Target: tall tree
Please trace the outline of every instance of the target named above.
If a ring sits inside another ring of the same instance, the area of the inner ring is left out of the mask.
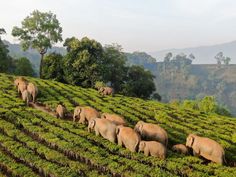
[[[8,46],[4,44],[1,38],[1,34],[2,35],[6,33],[5,29],[1,28],[0,29],[0,72],[7,72],[7,73],[11,72],[13,64],[12,59],[8,54],[9,53]]]
[[[217,64],[219,68],[221,66],[221,62],[225,59],[224,58],[223,52],[219,52],[215,57],[216,61],[217,59]]]
[[[84,86],[85,87],[92,87],[95,85],[96,81],[103,81],[102,78],[102,72],[103,66],[101,65],[105,62],[101,61],[104,59],[103,54],[103,49],[102,45],[98,42],[85,37],[80,40],[77,39],[73,37],[73,38],[66,39],[66,43],[64,45],[67,49],[68,53],[67,54],[64,58],[64,68],[65,80],[67,83]]]
[[[229,57],[225,57],[223,61],[225,65],[229,65],[229,64],[231,60],[231,58]]]
[[[171,59],[173,55],[171,52],[168,52],[165,56],[164,58],[164,62],[170,62]]]
[[[19,27],[21,28],[15,26],[12,31],[12,35],[20,40],[23,50],[28,50],[26,49],[32,48],[37,50],[41,56],[40,69],[40,78],[42,75],[42,68],[44,55],[46,54],[48,49],[52,47],[52,45],[60,41],[62,41],[62,29],[59,22],[56,17],[56,15],[50,12],[41,12],[37,10],[35,10],[28,16],[22,21],[22,27]]]
[[[134,65],[130,67],[129,67],[125,84],[123,86],[123,94],[130,96],[138,97],[143,98],[149,98],[151,94],[155,91],[155,87],[154,80],[153,82],[154,77],[151,73],[151,72],[146,70],[142,67],[140,66]]]
[[[111,45],[106,45],[104,48],[104,53],[103,68],[102,70],[103,74],[103,78],[105,82],[110,82],[112,87],[114,88],[116,92],[119,92],[121,90],[121,86],[123,83],[125,79],[127,71],[127,67],[125,66],[127,59],[126,60],[126,56],[123,51],[122,53],[122,48],[120,45],[115,44]]]

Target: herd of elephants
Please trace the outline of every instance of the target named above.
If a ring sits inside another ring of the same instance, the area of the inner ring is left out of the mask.
[[[78,122],[82,124],[87,124],[89,132],[95,131],[96,135],[100,135],[104,138],[114,143],[118,142],[118,145],[123,146],[133,152],[143,152],[146,156],[150,155],[161,159],[165,159],[167,155],[168,139],[168,135],[166,131],[160,126],[156,124],[147,123],[140,121],[135,125],[134,129],[126,126],[126,122],[124,117],[116,114],[106,113],[100,113],[95,109],[91,107],[87,106],[78,106],[74,109],[73,120],[74,122]],[[197,135],[193,134],[189,134],[186,140],[186,145],[182,144],[173,145],[172,150],[178,153],[189,155],[191,150],[194,156],[198,156],[206,159],[213,162],[220,164],[226,163],[225,158],[225,153],[223,148],[220,144],[213,140],[209,138],[205,137],[201,137]],[[30,101],[35,102],[38,93],[38,89],[36,85],[27,81],[24,77],[19,77],[14,81],[14,85],[16,86],[21,97],[26,103],[28,106]],[[56,113],[58,118],[64,118],[66,113],[66,108],[63,104],[59,104],[56,109]],[[103,95],[113,95],[113,89],[109,87],[103,87],[99,89],[99,93]]]

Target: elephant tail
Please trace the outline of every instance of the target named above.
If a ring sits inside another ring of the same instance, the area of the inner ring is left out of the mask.
[[[167,149],[168,143],[168,139],[167,137],[165,144],[165,145]]]
[[[223,162],[226,166],[227,162],[225,157],[225,153],[223,156]]]

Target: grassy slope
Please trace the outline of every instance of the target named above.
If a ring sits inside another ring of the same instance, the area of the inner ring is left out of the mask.
[[[59,176],[96,176],[100,175],[107,176],[115,175],[136,176],[209,176],[213,175],[218,176],[236,176],[236,168],[221,166],[211,163],[207,165],[199,158],[188,156],[184,156],[168,151],[168,158],[164,161],[151,157],[145,157],[143,154],[133,153],[110,142],[87,132],[86,127],[67,120],[59,120],[45,113],[24,106],[23,102],[17,97],[16,91],[12,84],[14,77],[9,75],[0,74],[0,167],[4,167],[0,174],[14,174],[30,176],[34,175]],[[113,112],[124,115],[130,126],[134,126],[138,120],[143,120],[147,122],[158,123],[168,131],[170,145],[177,143],[184,143],[187,135],[193,132],[209,137],[216,140],[225,147],[227,160],[231,162],[236,162],[236,119],[214,115],[208,115],[192,110],[184,110],[161,103],[116,95],[115,97],[101,97],[94,89],[84,89],[80,87],[66,85],[56,82],[30,78],[28,79],[38,85],[40,92],[38,101],[45,104],[52,109],[61,101],[65,103],[71,113],[76,105],[90,105],[102,112]]]

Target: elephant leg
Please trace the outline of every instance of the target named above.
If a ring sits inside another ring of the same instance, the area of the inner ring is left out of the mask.
[[[80,115],[80,118],[79,123],[80,123],[84,124],[85,122],[85,117],[82,113],[82,115]]]
[[[100,133],[98,129],[96,127],[95,130],[95,135],[98,136],[100,135]]]
[[[199,157],[200,156],[197,152],[193,150],[193,156]]]
[[[147,156],[149,156],[149,150],[146,148],[144,151],[144,155]]]
[[[122,146],[122,142],[120,137],[118,135],[118,145],[121,146]]]
[[[77,121],[76,120],[76,115],[74,115],[73,118],[73,122]]]
[[[32,95],[33,99],[33,103],[35,103],[35,95]]]

